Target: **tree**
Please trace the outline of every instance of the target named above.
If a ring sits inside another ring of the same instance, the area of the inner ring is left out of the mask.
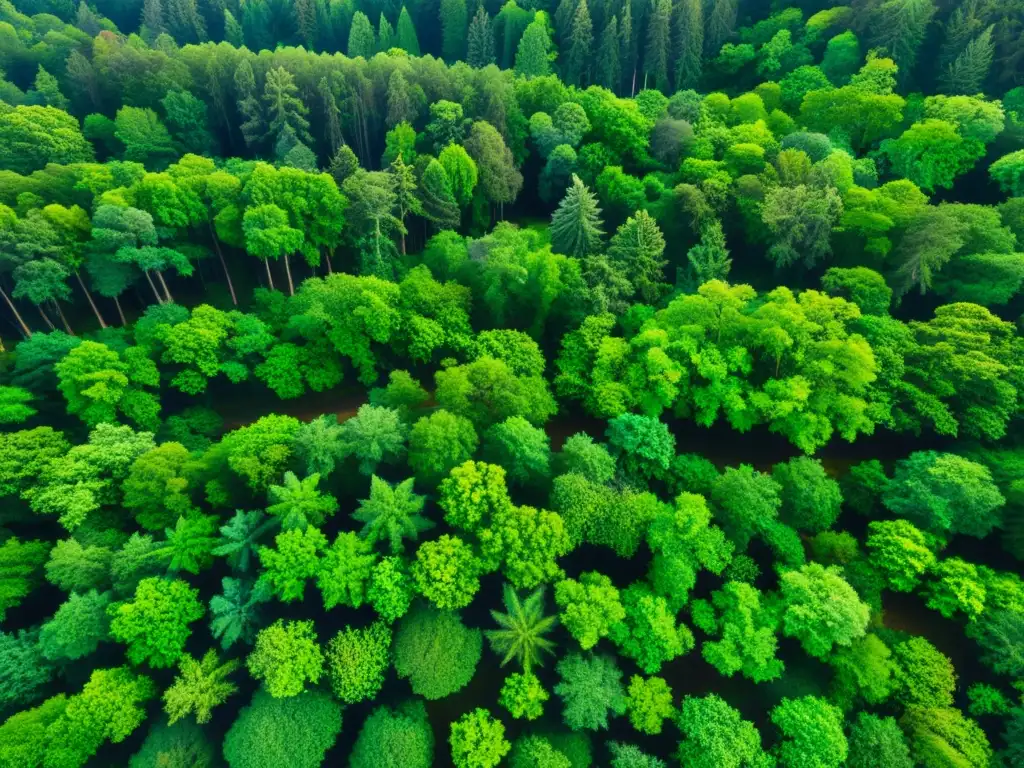
[[[801,530],[817,533],[831,528],[839,516],[842,497],[839,484],[827,475],[820,461],[802,455],[773,466],[771,478],[779,484],[781,500],[780,519],[785,523]]]
[[[126,655],[133,664],[147,663],[154,668],[166,668],[174,665],[183,653],[185,644],[191,632],[188,625],[200,619],[206,611],[198,599],[198,591],[179,579],[146,578],[140,581],[131,600],[110,605],[107,611],[111,617],[110,632],[112,638],[128,645]]]
[[[478,180],[478,171],[475,163],[462,146],[454,144],[450,144],[440,152],[438,159],[446,174],[453,195],[458,205],[463,208],[470,205]]]
[[[622,602],[625,613],[623,620],[611,626],[609,636],[625,657],[635,660],[640,668],[648,674],[655,674],[660,671],[662,664],[691,650],[694,645],[693,635],[685,625],[678,624],[664,597],[653,594],[644,584],[634,584],[622,591]]]
[[[639,210],[619,227],[609,244],[608,256],[613,265],[627,276],[639,297],[645,303],[656,304],[660,298],[668,292],[669,287],[664,281],[664,271],[667,261],[664,257],[665,240],[655,220],[645,210]]]
[[[641,751],[637,746],[616,742],[609,742],[608,746],[612,757],[610,768],[666,768],[666,763]]]
[[[672,0],[659,0],[653,7],[649,16],[644,57],[645,88],[650,80],[650,85],[665,93],[670,90],[671,32]]]
[[[369,544],[353,532],[343,532],[338,535],[321,562],[316,583],[322,594],[325,610],[329,610],[339,604],[358,609],[365,601],[368,584],[376,558]]]
[[[946,618],[951,618],[958,612],[963,612],[969,620],[977,619],[985,608],[986,590],[974,565],[959,558],[952,557],[943,560],[933,567],[931,576],[935,579],[929,584],[926,593],[928,607],[937,610]]]
[[[1004,155],[989,166],[989,174],[1000,186],[1003,190],[1016,197],[1024,197],[1024,149]]]
[[[515,73],[528,77],[539,77],[549,75],[551,71],[551,65],[550,50],[552,46],[545,23],[540,20],[534,20],[526,27],[518,44],[515,56]]]
[[[564,77],[568,82],[582,87],[590,83],[590,64],[594,40],[592,20],[586,0],[580,0],[576,5],[568,41],[568,48],[563,73]]]
[[[730,580],[721,589],[714,592],[711,600],[717,615],[701,629],[720,639],[713,642],[707,641],[702,645],[702,656],[723,675],[729,677],[738,672],[757,683],[773,680],[782,674],[785,664],[776,658],[777,642],[777,620],[757,589],[750,585]],[[693,610],[696,623],[697,609],[694,603]]]
[[[299,768],[315,768],[322,764],[326,753],[333,745],[341,728],[341,706],[326,693],[318,691],[309,691],[290,698],[275,698],[261,688],[253,696],[251,703],[243,709],[226,734],[223,748],[224,756],[230,768],[269,768],[285,764]]]
[[[551,234],[553,248],[558,252],[581,258],[600,249],[603,232],[601,228],[603,223],[600,217],[601,210],[597,205],[597,198],[574,173],[572,183],[552,217]]]
[[[217,528],[217,517],[213,515],[192,514],[187,517],[183,516],[178,518],[176,526],[165,528],[166,544],[156,552],[157,556],[168,561],[167,569],[169,573],[176,573],[182,570],[195,575],[212,564],[214,551],[219,541],[215,535]]]
[[[259,606],[271,597],[265,583],[261,581],[254,583],[227,577],[222,580],[223,592],[211,598],[210,603],[211,622],[210,626],[213,637],[219,639],[223,649],[227,650],[240,640],[249,645],[254,640],[258,626],[263,622]]]
[[[365,628],[359,629],[347,627],[329,642],[325,655],[328,676],[333,692],[343,703],[352,704],[375,697],[383,686],[385,674],[390,666],[390,649],[392,634],[390,627],[382,622],[378,621]]]
[[[452,752],[452,760],[456,768],[496,768],[512,746],[504,737],[505,731],[503,724],[491,716],[487,709],[477,708],[451,724],[451,730],[449,740]]]
[[[103,344],[84,340],[55,366],[61,392],[67,402],[69,412],[79,416],[89,426],[115,421],[119,412],[144,428],[158,425],[159,401],[143,388],[158,386],[159,377],[156,367],[138,347],[129,347],[121,354]],[[102,381],[104,386],[96,387],[97,381]]]
[[[628,714],[632,725],[638,732],[656,735],[661,733],[663,721],[674,713],[671,689],[662,677],[652,677],[645,679],[638,675],[632,675],[628,689]]]
[[[89,162],[93,160],[92,147],[83,135],[76,119],[60,109],[50,106],[16,106],[0,114],[0,141],[7,150],[0,162],[0,169],[26,174],[41,169],[48,163],[68,164],[78,162]]]
[[[161,100],[170,130],[185,152],[200,155],[209,155],[214,153],[214,139],[209,130],[207,108],[206,104],[188,91],[171,91]]]
[[[915,65],[919,48],[923,42],[930,22],[936,10],[932,0],[888,0],[877,8],[871,25],[872,35],[871,40],[872,46],[884,48],[895,62],[904,77],[909,76]]]
[[[182,515],[188,515],[193,509],[189,495],[189,482],[184,469],[189,459],[189,452],[179,442],[164,443],[141,455],[133,462],[123,482],[124,506],[133,512],[138,523],[147,530],[158,531],[172,524]]]
[[[429,605],[417,607],[401,620],[393,642],[394,666],[400,678],[409,679],[413,692],[429,700],[444,698],[466,686],[473,676],[482,651],[482,637],[479,630],[465,627],[456,613],[438,610]]]
[[[471,67],[482,68],[495,63],[494,38],[491,19],[485,8],[481,4],[469,24],[467,35],[467,50],[466,61]]]
[[[980,141],[963,137],[954,124],[945,120],[928,118],[913,124],[897,138],[883,141],[880,148],[890,162],[895,173],[910,180],[926,191],[931,192],[937,187],[951,188],[956,177],[972,168],[977,160],[984,154],[984,148]]]
[[[516,416],[494,425],[486,431],[484,438],[484,457],[487,461],[509,468],[508,478],[511,483],[525,486],[536,485],[550,476],[550,459],[551,455],[548,435],[541,429],[533,426],[526,419]]]
[[[317,488],[321,476],[314,473],[300,481],[294,473],[289,471],[284,474],[284,485],[272,485],[268,487],[269,504],[266,511],[280,522],[282,529],[286,531],[295,528],[305,529],[309,526],[319,527],[338,509],[337,500],[332,496],[323,494]]]
[[[96,545],[83,546],[74,538],[58,541],[49,553],[49,558],[45,566],[47,580],[66,592],[83,592],[93,588],[100,589],[109,584],[109,573],[112,553],[108,547]]]
[[[421,515],[425,498],[412,491],[414,479],[410,478],[393,486],[373,475],[369,498],[359,502],[359,508],[352,516],[365,525],[359,534],[373,545],[379,542],[388,542],[390,554],[402,554],[404,550],[403,539],[407,538],[415,542],[421,533],[434,527],[434,523]]]
[[[925,706],[914,706],[909,708],[900,719],[900,725],[908,736],[912,756],[919,765],[941,765],[943,761],[953,761],[962,765],[979,768],[991,764],[993,753],[985,733],[977,723],[963,716],[960,710],[949,707]]]
[[[897,463],[895,475],[885,488],[882,500],[887,509],[927,530],[940,535],[962,534],[982,538],[999,524],[1004,499],[993,482],[989,470],[985,466],[956,455],[931,451],[920,451]]]
[[[400,703],[397,707],[379,706],[365,719],[355,743],[350,760],[351,768],[429,768],[433,759],[434,739],[423,701],[411,699]]]
[[[341,453],[346,456],[353,456],[359,460],[359,470],[361,474],[372,475],[380,463],[395,463],[404,456],[406,439],[409,433],[409,429],[396,410],[368,405],[362,405],[355,416],[342,423],[340,434]]]
[[[561,607],[560,620],[584,650],[589,650],[603,637],[608,635],[612,627],[625,618],[625,610],[621,603],[619,592],[608,577],[595,571],[581,573],[579,580],[565,579],[555,585],[555,602]]]
[[[891,717],[881,717],[861,711],[857,716],[857,720],[851,725],[848,741],[848,755],[847,765],[851,768],[870,768],[876,766],[880,768],[912,768],[913,764],[907,744],[896,720]]]
[[[237,686],[227,679],[239,666],[239,661],[232,659],[222,664],[215,650],[208,650],[199,662],[187,653],[178,660],[179,673],[174,682],[163,694],[164,706],[171,724],[194,712],[196,722],[201,725],[210,721],[213,709],[221,704],[237,691]]]
[[[99,593],[95,589],[82,593],[73,593],[57,610],[53,617],[42,626],[39,636],[39,650],[50,661],[77,660],[92,654],[101,642],[109,638],[109,618],[106,611],[111,599],[110,592]]]
[[[716,519],[739,550],[745,549],[751,538],[766,525],[776,518],[781,502],[779,495],[780,487],[768,474],[755,471],[751,466],[741,464],[738,468],[728,467],[713,486],[712,497],[717,509]]]
[[[468,418],[479,428],[484,429],[509,418],[519,416],[536,425],[544,424],[557,410],[557,406],[548,389],[546,381],[541,376],[517,376],[504,360],[483,356],[469,363],[438,370],[435,374],[435,398],[441,407],[456,415]]]
[[[639,483],[662,475],[668,468],[675,451],[675,439],[664,423],[654,417],[623,414],[609,420],[606,432],[611,452],[624,476]]]
[[[279,533],[275,538],[275,548],[263,547],[258,548],[259,557],[263,570],[259,580],[284,603],[303,599],[306,582],[320,573],[321,565],[320,556],[327,547],[327,537],[315,526],[309,526],[304,529],[296,528]]]
[[[442,55],[445,60],[452,63],[465,58],[467,22],[467,9],[465,0],[441,0],[440,5],[441,45]]]
[[[27,632],[23,630],[16,634],[12,633],[0,632],[0,673],[4,675],[5,684],[0,693],[0,706],[6,711],[15,709],[38,699],[42,691],[53,677],[54,669],[42,654],[38,642],[39,634],[34,631]]]
[[[845,763],[849,747],[843,731],[843,713],[824,699],[813,696],[804,696],[799,698],[785,698],[771,711],[771,720],[778,728],[783,737],[776,750],[780,765],[790,768],[812,764],[824,767],[838,768]]]
[[[563,699],[563,720],[568,727],[574,730],[585,729],[589,730],[608,729],[608,715],[624,715],[627,709],[627,700],[621,681],[622,674],[610,656],[599,656],[585,657],[575,652],[562,659],[556,667],[561,680],[553,690]]]
[[[783,573],[780,579],[784,607],[781,616],[783,635],[797,638],[807,654],[820,658],[825,657],[835,645],[846,646],[865,634],[869,614],[869,610],[853,589],[843,578],[839,569],[833,566],[827,568],[816,563],[810,563],[798,569]]]
[[[226,557],[233,570],[247,572],[252,561],[258,553],[258,542],[263,535],[278,524],[276,520],[270,519],[260,510],[246,511],[238,510],[227,524],[220,527],[220,535],[219,545],[211,554]]]
[[[554,643],[543,636],[554,628],[558,619],[544,615],[543,588],[537,589],[524,600],[520,599],[512,587],[506,583],[504,590],[505,614],[492,610],[491,615],[501,629],[485,631],[485,635],[496,653],[503,656],[502,667],[514,658],[519,662],[525,673],[529,674],[533,664],[543,664],[542,652],[553,653]]]
[[[420,47],[414,23],[404,4],[399,15],[396,28],[397,42],[397,46],[407,52],[411,56],[418,57],[421,53]]]
[[[276,698],[285,698],[299,695],[304,692],[307,681],[316,684],[322,674],[324,661],[312,621],[293,621],[285,622],[280,619],[258,633],[253,651],[247,658],[246,665],[253,678],[261,681],[269,694]]]
[[[423,213],[426,218],[433,223],[437,230],[455,229],[459,226],[460,218],[459,208],[448,177],[443,166],[435,159],[431,159],[423,173],[418,188],[418,192]]]
[[[125,147],[124,158],[128,160],[143,163],[161,169],[179,155],[173,144],[170,134],[154,110],[126,106],[118,110],[115,120],[115,136]]]
[[[992,62],[994,50],[992,35],[993,27],[989,26],[968,43],[942,74],[941,81],[944,92],[951,94],[973,94],[981,92],[983,84],[988,77]]]
[[[362,57],[368,61],[376,51],[376,36],[369,18],[361,11],[356,11],[352,18],[346,50],[350,58]]]
[[[434,485],[452,469],[471,458],[479,443],[479,439],[471,421],[465,417],[456,415],[444,409],[440,409],[429,415],[419,418],[411,429],[409,440],[409,464],[418,477],[429,485]]]
[[[374,566],[366,592],[367,600],[379,616],[390,623],[406,615],[415,595],[412,580],[404,561],[399,556],[382,557]]]
[[[528,672],[511,674],[506,678],[499,695],[499,703],[516,719],[524,718],[530,721],[535,720],[543,714],[543,705],[551,696],[536,677]]]
[[[926,535],[907,520],[900,519],[891,521],[873,521],[869,523],[866,543],[869,553],[869,561],[882,577],[889,588],[901,592],[911,592],[917,587],[922,577],[934,566],[936,559]]]
[[[523,185],[523,178],[516,165],[512,154],[501,135],[492,125],[483,121],[477,121],[472,124],[469,135],[462,144],[478,167],[480,189],[487,200],[500,206],[514,202]]]

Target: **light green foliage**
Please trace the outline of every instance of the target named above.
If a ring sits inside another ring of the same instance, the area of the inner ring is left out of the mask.
[[[716,518],[725,532],[740,551],[744,550],[753,536],[776,518],[781,505],[780,492],[781,488],[770,475],[755,470],[749,465],[741,464],[738,468],[728,467],[712,487],[712,499],[716,506]]]
[[[851,725],[848,740],[849,754],[847,764],[850,768],[910,768],[914,765],[904,735],[893,717],[883,717],[863,712],[858,714],[856,721]]]
[[[891,659],[891,650],[877,635],[870,633],[857,640],[849,648],[841,648],[834,652],[829,662],[835,670],[832,686],[832,702],[841,708],[848,709],[860,699],[870,705],[877,705],[887,700],[896,686],[894,678],[896,666]]]
[[[490,527],[478,531],[484,568],[492,568],[503,564],[503,571],[510,583],[519,588],[531,588],[562,577],[564,573],[556,560],[570,551],[571,542],[563,520],[557,513],[526,506],[508,505],[500,506],[493,515]]]
[[[120,414],[144,428],[158,427],[159,401],[143,388],[158,386],[159,376],[155,365],[137,347],[127,347],[122,354],[101,343],[85,341],[72,350],[55,367],[61,392],[66,399],[69,412],[78,416],[89,426],[116,421]]]
[[[159,558],[167,561],[167,568],[171,574],[182,570],[195,575],[212,564],[218,541],[216,535],[218,518],[214,515],[193,514],[187,517],[179,517],[174,528],[165,528],[166,542],[156,553]]]
[[[577,433],[566,440],[561,450],[553,459],[560,473],[576,473],[595,483],[607,483],[615,476],[616,462],[602,443],[595,443],[592,437],[585,433]]]
[[[1005,191],[1016,197],[1024,197],[1024,149],[1004,155],[989,166],[989,174]]]
[[[515,416],[492,426],[484,433],[483,456],[485,460],[507,468],[509,483],[525,486],[540,484],[550,475],[550,466],[551,454],[548,436],[542,429],[535,427],[523,417]]]
[[[366,598],[377,614],[386,621],[392,622],[404,616],[408,610],[415,595],[413,582],[407,566],[400,557],[388,556],[380,559],[373,567],[366,593]]]
[[[286,531],[295,528],[305,529],[309,526],[320,526],[337,510],[338,504],[335,498],[318,490],[320,476],[315,473],[301,480],[293,473],[289,471],[284,474],[283,485],[269,485],[268,490],[269,502],[266,512],[280,520],[282,528]]]
[[[846,268],[834,267],[827,270],[822,279],[822,287],[830,294],[844,297],[858,306],[862,313],[872,315],[883,315],[888,312],[892,299],[892,292],[882,275],[875,271],[864,267]]]
[[[342,726],[341,707],[328,694],[312,690],[290,698],[275,698],[262,689],[255,693],[250,704],[243,709],[225,736],[223,750],[224,756],[230,768],[270,768],[274,766],[287,765],[297,768],[316,768],[322,764],[325,754],[333,745]]]
[[[434,749],[434,738],[423,701],[411,698],[395,707],[383,706],[376,708],[365,720],[357,738],[350,759],[350,768],[429,768],[432,762]]]
[[[0,495],[6,496],[15,495],[28,489],[51,460],[64,455],[69,447],[62,434],[49,427],[39,427],[29,430],[22,430],[0,434]]]
[[[303,598],[306,582],[320,573],[320,556],[327,547],[327,540],[317,527],[310,526],[303,530],[298,528],[283,532],[276,536],[274,548],[260,547],[258,551],[261,565],[263,570],[260,579],[274,595],[284,602],[291,602]]]
[[[633,659],[642,670],[649,674],[657,674],[663,664],[691,650],[694,645],[693,635],[685,625],[677,624],[675,615],[671,612],[664,597],[655,595],[644,584],[634,584],[622,591],[622,602],[625,613],[623,620],[611,626],[609,636],[625,657]]]
[[[426,498],[413,492],[414,478],[409,478],[393,486],[374,475],[372,475],[369,499],[360,500],[353,518],[364,524],[359,534],[372,545],[386,542],[392,555],[404,553],[403,538],[415,542],[419,539],[419,534],[434,527],[435,523],[421,515]]]
[[[842,499],[839,484],[827,475],[820,461],[803,456],[774,466],[772,470],[772,478],[779,485],[782,502],[780,518],[783,522],[800,530],[816,533],[831,528],[839,515]]]
[[[183,652],[185,644],[191,632],[188,625],[202,618],[206,610],[198,600],[198,591],[179,579],[146,578],[140,581],[131,600],[110,605],[107,611],[111,617],[110,632],[112,638],[127,644],[126,657],[135,664],[147,663],[154,668],[166,668],[174,665]]]
[[[347,705],[375,697],[383,684],[385,674],[390,665],[391,630],[389,626],[378,621],[365,628],[355,629],[348,627],[333,638],[328,645],[325,654],[328,676],[334,694]]]
[[[91,655],[109,635],[109,618],[106,611],[111,599],[110,592],[99,593],[94,589],[87,592],[71,594],[66,602],[61,605],[51,619],[42,626],[39,636],[39,649],[49,661],[68,660],[72,661]]]
[[[561,680],[553,690],[563,699],[563,720],[568,727],[574,730],[590,730],[607,729],[609,715],[624,715],[627,708],[627,700],[621,679],[622,674],[611,657],[605,656],[586,657],[575,653],[564,657],[556,667]]]
[[[953,702],[953,694],[956,684],[956,674],[950,660],[923,637],[911,637],[892,646],[892,657],[895,664],[896,697],[907,706],[940,707],[950,707]]]
[[[443,698],[463,688],[472,678],[481,655],[482,641],[481,631],[465,627],[457,614],[426,606],[418,607],[402,619],[397,630],[393,647],[395,668],[400,678],[408,678],[413,692],[430,700]]]
[[[453,764],[458,768],[496,768],[512,746],[504,737],[505,733],[504,725],[490,715],[487,710],[479,707],[452,723],[449,741],[451,747]]]
[[[356,457],[359,462],[359,470],[362,474],[371,475],[380,463],[395,463],[405,455],[405,444],[408,434],[408,428],[402,421],[397,410],[364,405],[359,408],[357,415],[342,423],[340,438],[341,448],[343,455]]]
[[[177,156],[170,134],[155,111],[149,109],[126,106],[118,110],[115,120],[115,136],[124,146],[124,159],[146,164],[153,168],[162,169]]]
[[[62,715],[67,705],[66,695],[61,694],[50,698],[37,707],[13,714],[0,725],[0,764],[7,768],[24,767],[37,768],[42,765],[47,749],[46,733],[48,726]]]
[[[869,613],[868,606],[863,603],[853,589],[843,578],[839,569],[833,566],[826,568],[814,562],[795,570],[783,573],[780,578],[783,607],[781,614],[781,625],[784,635],[799,639],[805,653],[823,659],[836,645],[847,646],[865,634]]]
[[[211,482],[217,487],[224,482],[221,472],[225,466],[244,480],[248,488],[255,492],[265,492],[269,486],[281,478],[292,456],[292,445],[301,424],[293,417],[273,414],[260,418],[251,424],[228,433],[203,456],[203,465],[214,478]],[[208,482],[207,489],[208,497],[211,492],[211,486]]]
[[[667,470],[675,451],[675,439],[666,426],[655,418],[630,414],[623,414],[610,420],[606,433],[611,451],[621,471],[628,477],[637,481],[660,477]]]
[[[637,746],[616,742],[609,742],[608,746],[612,756],[610,768],[667,768],[666,763],[643,752]]]
[[[405,370],[395,370],[389,372],[387,385],[383,388],[374,388],[370,390],[369,397],[371,405],[397,410],[405,419],[409,420],[412,413],[423,406],[429,399],[429,393]]]
[[[237,691],[237,686],[227,678],[241,665],[234,659],[221,663],[215,650],[208,650],[199,661],[185,653],[178,661],[179,673],[174,682],[163,694],[164,708],[172,725],[182,718],[194,713],[196,722],[202,724],[209,722],[213,709],[221,704]]]
[[[754,768],[773,764],[762,750],[760,734],[754,724],[743,719],[739,711],[732,707],[716,694],[710,694],[703,697],[684,696],[677,722],[684,738],[679,747],[678,758],[683,765],[699,768]]]
[[[353,532],[344,532],[339,534],[327,550],[320,564],[317,576],[317,585],[322,594],[325,611],[342,604],[357,609],[366,601],[366,592],[376,558],[368,543]]]
[[[738,672],[757,683],[773,680],[783,673],[784,663],[775,657],[777,647],[775,614],[764,602],[758,590],[749,584],[731,581],[712,594],[711,600],[716,612],[713,628],[704,628],[719,640],[704,642],[701,655],[722,674],[729,677]]]
[[[418,420],[412,427],[409,440],[409,464],[419,478],[430,484],[436,483],[452,469],[471,458],[479,443],[476,431],[469,419],[442,409]]]
[[[612,627],[625,619],[625,610],[622,605],[619,592],[614,586],[608,576],[594,571],[582,573],[579,580],[565,579],[555,584],[555,601],[561,609],[559,617],[561,622],[578,642],[583,650],[589,650],[603,637],[608,635]]]
[[[842,712],[822,698],[811,696],[805,696],[800,698],[785,698],[771,711],[771,720],[778,728],[783,738],[776,748],[779,764],[785,768],[799,768],[803,766],[820,766],[824,768],[838,768],[845,763],[849,747],[843,731],[843,719]]]
[[[930,193],[937,187],[951,188],[957,176],[969,170],[984,153],[984,147],[980,141],[962,136],[953,123],[942,120],[929,118],[913,124],[896,139],[887,139],[881,143],[881,150],[886,156],[897,174],[911,181]]]
[[[518,738],[513,745],[509,760],[509,768],[572,768],[572,763],[561,751],[556,750],[549,739],[539,735],[529,735]]]
[[[315,684],[322,675],[324,661],[312,621],[285,621],[279,620],[257,634],[254,649],[247,659],[246,664],[251,675],[256,679],[262,681],[268,693],[275,698],[284,698],[298,695],[304,691],[307,681]]]
[[[84,546],[74,538],[58,541],[49,553],[49,558],[45,566],[46,580],[67,592],[83,592],[93,588],[101,589],[109,583],[108,578],[112,554],[108,547],[94,545]]]
[[[661,733],[663,721],[673,715],[674,711],[672,704],[672,691],[663,678],[653,677],[646,679],[634,674],[627,689],[628,699],[628,714],[632,725],[638,732],[656,735]]]
[[[508,676],[503,684],[499,694],[499,702],[515,719],[537,720],[543,713],[543,705],[551,696],[535,676],[527,672],[524,673],[513,673]]]
[[[180,515],[185,515],[193,509],[189,495],[189,482],[185,468],[190,458],[188,450],[180,443],[166,442],[139,456],[132,464],[122,486],[125,507],[131,509],[140,525],[147,530],[158,531],[174,523]]]
[[[418,591],[439,608],[447,610],[459,609],[468,605],[480,587],[479,576],[482,569],[479,558],[475,555],[471,547],[458,537],[445,534],[436,540],[422,543],[417,550],[415,562],[412,567],[412,576]]]
[[[899,723],[908,737],[912,754],[917,764],[929,767],[947,764],[962,765],[969,768],[983,768],[992,762],[993,752],[985,733],[977,723],[963,716],[961,710],[931,705],[908,707]]]
[[[544,636],[558,624],[556,617],[544,615],[544,589],[540,588],[521,600],[511,585],[506,584],[504,590],[505,614],[492,609],[491,614],[499,629],[486,631],[485,635],[495,653],[502,656],[501,667],[514,659],[522,666],[525,673],[529,674],[532,667],[543,663],[543,653],[554,654],[554,642]]]
[[[502,360],[483,356],[469,363],[437,371],[435,397],[440,406],[458,416],[464,416],[481,430],[512,417],[521,416],[534,425],[543,425],[558,409],[544,379],[539,376],[519,376]]]
[[[962,612],[969,620],[976,619],[985,609],[986,590],[974,565],[959,558],[952,557],[940,561],[934,566],[930,575],[931,580],[926,590],[928,607],[938,611],[946,618],[951,618],[956,614]]]
[[[92,161],[93,149],[83,136],[77,120],[63,111],[53,106],[15,106],[0,113],[0,142],[8,149],[0,166],[4,169],[26,174],[43,167],[48,163],[70,163]]]
[[[37,410],[28,404],[34,399],[32,393],[20,387],[8,386],[0,386],[0,423],[5,425],[22,423],[36,414]]]

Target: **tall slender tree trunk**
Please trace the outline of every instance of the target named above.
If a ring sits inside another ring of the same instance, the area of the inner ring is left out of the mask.
[[[0,294],[7,305],[12,312],[19,325],[24,338],[30,339],[32,335],[31,331],[8,295],[4,289],[0,286]]]
[[[93,311],[102,329],[106,329],[108,327],[104,319],[100,313],[96,304],[90,292],[82,279],[78,270],[75,270],[75,276],[87,299],[89,304]]]
[[[167,303],[173,303],[174,300],[168,289],[167,285],[161,270],[156,270],[156,274],[165,294]]]
[[[636,80],[637,70],[635,66],[634,67],[632,78],[631,89],[631,98],[635,96],[636,90]]]
[[[231,297],[234,306],[238,305],[237,297],[233,286],[233,282],[223,253],[214,229],[212,222],[208,222],[211,237],[214,247],[219,259],[224,273]]]
[[[113,298],[122,326],[126,326],[127,322],[121,305],[117,296],[114,296]]]
[[[51,299],[52,303],[58,314],[67,333],[73,336],[75,335],[66,318],[59,303],[56,299]]]
[[[290,267],[290,259],[288,254],[284,254],[284,261],[289,292],[289,296],[294,296],[294,288],[292,275]]]
[[[329,248],[325,254],[328,275],[333,274],[333,269],[331,257],[331,251],[334,250]]]
[[[36,306],[39,313],[51,332],[57,329],[43,309],[41,304],[37,304]]]
[[[269,287],[272,290],[276,290],[273,282],[272,275],[269,265],[269,260],[265,258],[263,260],[265,265],[266,275]]]
[[[165,303],[163,299],[159,293],[153,280],[151,274],[149,270],[144,270],[147,280],[150,285],[158,304],[163,304]]]

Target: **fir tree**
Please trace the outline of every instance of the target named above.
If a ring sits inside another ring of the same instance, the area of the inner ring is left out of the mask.
[[[162,0],[144,0],[141,19],[141,25],[148,34],[144,35],[147,40],[153,40],[162,33],[166,31],[163,5]]]
[[[403,4],[397,23],[397,47],[403,49],[411,56],[421,56],[421,51],[414,23],[409,13]]]
[[[632,1],[628,0],[624,5],[623,17],[619,28],[621,57],[624,64],[623,70],[629,81],[629,89],[631,97],[635,92],[639,57],[639,45],[637,37],[634,32],[634,28],[632,16]]]
[[[491,19],[481,3],[469,26],[468,33],[467,62],[473,67],[481,68],[495,62],[495,52],[493,31]]]
[[[622,78],[618,23],[617,17],[613,15],[606,26],[602,34],[597,56],[596,84],[604,87],[614,92],[618,92]]]
[[[309,50],[313,50],[316,37],[317,22],[316,17],[316,8],[314,0],[295,0],[293,5],[295,20],[295,26],[301,43]]]
[[[686,285],[681,287],[688,291],[695,291],[701,285],[711,280],[726,280],[731,267],[731,261],[721,223],[715,220],[703,228],[700,241],[687,252],[688,274]]]
[[[911,74],[929,25],[936,11],[933,0],[889,0],[882,5],[872,19],[871,29],[875,32],[871,38],[872,46],[884,48],[899,68],[899,76],[905,79]]]
[[[721,47],[733,33],[738,14],[737,0],[714,0],[707,22],[706,33],[704,39],[704,54],[709,57],[717,55]]]
[[[664,268],[668,262],[664,259],[665,240],[655,220],[645,210],[639,210],[618,229],[609,244],[608,257],[614,267],[628,278],[642,301],[651,304],[656,303],[669,287],[664,282]]]
[[[658,0],[649,17],[646,44],[644,56],[644,88],[653,87],[664,92],[669,91],[669,60],[671,33],[672,0]]]
[[[960,54],[942,75],[942,89],[944,93],[971,95],[980,93],[991,67],[994,50],[992,39],[993,26],[989,26],[974,39],[970,41]]]
[[[328,168],[328,172],[332,175],[339,189],[345,180],[354,174],[359,168],[358,160],[351,148],[343,144],[335,153]]]
[[[944,41],[941,47],[938,61],[940,73],[945,73],[966,48],[968,44],[978,36],[984,28],[983,22],[978,16],[978,5],[976,0],[968,0],[955,8],[947,21]]]
[[[389,168],[389,172],[395,177],[395,205],[396,217],[402,224],[400,247],[402,255],[406,255],[406,234],[405,219],[409,214],[423,215],[423,210],[418,196],[414,170],[411,166],[405,164],[400,151]]]
[[[466,49],[467,19],[466,0],[440,0],[440,19],[442,34],[442,57],[450,63],[463,59]]]
[[[443,166],[435,159],[431,159],[423,173],[420,181],[419,192],[423,215],[432,222],[437,230],[456,229],[459,225],[461,217],[459,209]]]
[[[677,90],[691,89],[696,87],[700,80],[702,72],[702,52],[704,41],[704,21],[702,0],[678,0],[674,8],[673,17],[673,31],[674,85]]]
[[[588,6],[587,0],[579,0],[573,20],[569,37],[569,48],[565,68],[565,78],[569,83],[584,87],[590,82],[590,65],[593,55],[593,27]]]
[[[344,141],[340,121],[340,114],[333,91],[326,77],[322,77],[318,85],[318,93],[320,97],[324,121],[324,131],[332,156],[336,153]]]
[[[256,85],[253,71],[248,59],[243,59],[236,69],[234,76],[235,89],[239,97],[237,103],[238,109],[244,120],[239,127],[247,146],[251,148],[257,145],[265,137],[263,109],[260,102],[256,95]]]
[[[205,22],[198,10],[196,0],[167,0],[166,9],[164,18],[168,30],[179,44],[198,43],[207,39]]]
[[[572,183],[553,215],[550,231],[552,246],[555,251],[580,258],[599,250],[603,234],[601,218],[596,196],[590,191],[577,175],[573,174]]]
[[[267,72],[264,96],[268,121],[268,131],[271,136],[279,137],[286,127],[290,128],[299,140],[308,145],[312,140],[309,134],[308,109],[298,96],[298,89],[290,72],[281,66]]]
[[[368,17],[362,11],[357,11],[353,17],[350,29],[347,47],[347,55],[351,58],[362,57],[368,60],[372,57],[376,49],[376,42],[374,30]]]
[[[554,27],[559,41],[566,41],[570,40],[573,23],[576,13],[578,0],[560,0],[557,6],[553,17]]]
[[[540,21],[533,21],[527,27],[518,45],[515,60],[515,71],[519,74],[530,77],[547,75],[551,73],[551,65],[549,54],[551,44],[544,24]]]
[[[224,9],[224,40],[236,48],[244,46],[244,35],[242,27],[234,16],[229,10]]]
[[[385,52],[396,46],[396,36],[393,28],[382,11],[379,20],[377,46],[379,51]]]

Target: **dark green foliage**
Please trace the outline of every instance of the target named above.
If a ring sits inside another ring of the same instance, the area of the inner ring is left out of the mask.
[[[357,738],[350,759],[351,768],[429,768],[432,762],[434,750],[434,737],[427,719],[426,710],[421,700],[411,699],[394,708],[387,706],[378,707],[365,720]]]
[[[326,752],[334,743],[342,724],[341,707],[326,694],[318,691],[311,691],[289,698],[275,698],[265,691],[260,690],[255,693],[250,704],[244,707],[225,736],[223,750],[225,759],[231,768],[260,768],[287,764],[299,768],[314,768],[320,765]]]
[[[465,627],[457,614],[427,606],[419,606],[401,621],[395,634],[394,649],[394,665],[399,677],[409,679],[413,692],[429,700],[443,698],[464,687],[473,676],[482,651],[481,631]]]
[[[627,700],[622,683],[622,674],[610,656],[594,656],[586,657],[575,653],[565,657],[556,667],[561,680],[553,690],[563,701],[563,719],[566,725],[574,730],[590,730],[607,729],[609,715],[623,715],[627,709]]]

